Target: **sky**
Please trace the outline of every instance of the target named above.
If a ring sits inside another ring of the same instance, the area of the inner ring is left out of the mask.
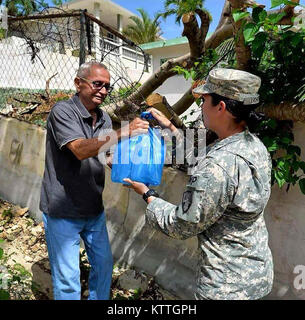
[[[110,0],[129,10],[134,13],[139,15],[136,9],[142,8],[148,12],[152,19],[155,13],[164,9],[164,0]],[[161,29],[163,32],[162,37],[166,39],[170,39],[180,37],[183,30],[183,23],[181,22],[180,26],[175,23],[175,16],[169,16],[165,21],[161,18]],[[217,25],[223,8],[224,0],[205,0],[204,3],[205,8],[211,13],[213,20],[210,25],[209,32],[213,32]],[[267,10],[270,8],[271,0],[256,0],[257,3],[265,5]],[[305,0],[301,0],[300,3],[305,5]]]
[[[153,18],[155,13],[164,10],[164,0],[110,0],[113,2],[127,9],[135,14],[140,15],[137,11],[138,8],[142,8],[149,13],[150,17]],[[175,23],[175,16],[170,16],[165,20],[161,18],[161,30],[164,32],[160,35],[166,39],[171,39],[176,38],[181,36],[183,29],[183,22],[179,25]],[[204,3],[206,9],[211,13],[213,20],[210,25],[209,32],[213,32],[218,24],[219,18],[221,14],[224,2],[224,0],[205,0]],[[271,5],[271,0],[256,0],[257,3],[265,5],[268,10]],[[300,0],[300,4],[305,5],[305,0]],[[51,0],[47,0],[48,3],[51,3]]]

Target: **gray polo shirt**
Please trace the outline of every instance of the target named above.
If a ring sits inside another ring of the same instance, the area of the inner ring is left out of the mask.
[[[71,99],[56,103],[49,115],[47,121],[45,168],[41,191],[40,206],[40,210],[53,217],[66,218],[82,218],[93,217],[104,211],[102,196],[105,180],[105,174],[103,165],[99,162],[98,157],[93,157],[80,161],[75,156],[65,145],[69,142],[81,138],[88,139],[99,136],[100,132],[105,133],[112,129],[111,119],[107,113],[98,108],[96,109],[97,115],[97,120],[94,129],[92,123],[93,119],[88,111],[79,99],[78,95],[74,95]]]

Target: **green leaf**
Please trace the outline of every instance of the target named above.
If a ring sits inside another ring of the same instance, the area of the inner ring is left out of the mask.
[[[290,154],[295,154],[295,153],[299,156],[301,155],[301,151],[300,147],[292,145],[290,145],[287,150],[287,153]]]
[[[298,172],[299,166],[299,162],[295,161],[291,164],[292,169],[296,172],[297,170]]]
[[[3,250],[4,249],[0,248],[0,259],[2,259],[3,255]]]
[[[284,0],[284,4],[287,5],[293,6],[294,7],[299,5],[301,4],[298,4],[295,2],[287,0]]]
[[[301,35],[297,34],[295,34],[290,41],[292,45],[293,46],[295,47],[303,40]]]
[[[279,145],[278,144],[275,140],[270,138],[271,137],[266,137],[268,138],[264,141],[263,141],[266,146],[268,151],[271,152],[275,151],[279,149]]]
[[[267,15],[267,13],[263,8],[259,7],[255,7],[252,12],[252,17],[254,22],[257,23],[264,21]]]
[[[289,163],[287,161],[281,160],[279,160],[277,165],[279,169],[283,170],[281,171],[285,171],[289,170]]]
[[[267,124],[267,126],[273,129],[275,129],[277,127],[277,123],[275,119],[269,119],[266,124]]]
[[[234,9],[232,14],[233,16],[234,21],[236,22],[250,15],[250,13],[248,12],[243,11],[238,9]]]
[[[279,149],[279,145],[277,143],[275,139],[268,136],[266,136],[262,138],[262,140],[268,151],[271,152],[276,150]]]
[[[202,102],[200,98],[198,99],[195,100],[195,101],[198,106],[200,106]]]
[[[282,12],[283,13],[279,13],[271,14],[269,15],[268,18],[271,23],[275,24],[281,20],[285,15],[286,17],[286,13]]]
[[[285,4],[286,1],[284,0],[271,0],[271,7],[270,9],[274,8],[281,5]]]
[[[275,173],[275,178],[280,188],[282,188],[286,181],[285,180],[283,177],[283,174],[281,172],[277,171]]]
[[[6,290],[0,289],[0,300],[10,300],[10,296],[8,292]]]
[[[254,55],[259,58],[263,55],[265,49],[265,45],[267,38],[267,34],[263,32],[259,32],[255,37],[255,38],[252,43],[252,50]]]
[[[304,161],[300,161],[302,162],[299,162],[299,166],[305,174],[305,162]]]
[[[301,191],[305,196],[305,179],[301,179],[300,181],[299,179],[299,186]]]
[[[290,144],[292,140],[288,137],[284,137],[282,138],[281,139],[281,143],[286,144]]]
[[[254,37],[256,33],[259,29],[259,25],[257,25],[253,23],[249,23],[247,24],[246,24],[243,31],[244,37],[246,42],[250,42],[254,40]]]
[[[192,80],[195,80],[197,73],[195,70],[192,70],[190,73]]]

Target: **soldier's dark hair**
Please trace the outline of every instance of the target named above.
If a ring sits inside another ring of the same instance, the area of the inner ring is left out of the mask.
[[[222,96],[214,93],[211,93],[210,95],[212,99],[212,105],[214,106],[218,105],[222,100],[226,105],[227,110],[233,115],[235,119],[234,119],[236,123],[240,123],[241,121],[245,121],[250,131],[255,131],[255,128],[257,128],[258,124],[265,118],[263,114],[258,113],[254,111],[259,105],[260,104],[248,105],[244,105],[242,102],[225,97]]]

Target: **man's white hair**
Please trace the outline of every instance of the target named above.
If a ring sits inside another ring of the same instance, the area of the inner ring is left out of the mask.
[[[77,72],[77,77],[86,77],[90,74],[92,66],[97,66],[104,69],[108,71],[108,69],[105,64],[102,63],[98,61],[94,60],[91,61],[87,62],[86,62],[82,64],[79,68]]]

